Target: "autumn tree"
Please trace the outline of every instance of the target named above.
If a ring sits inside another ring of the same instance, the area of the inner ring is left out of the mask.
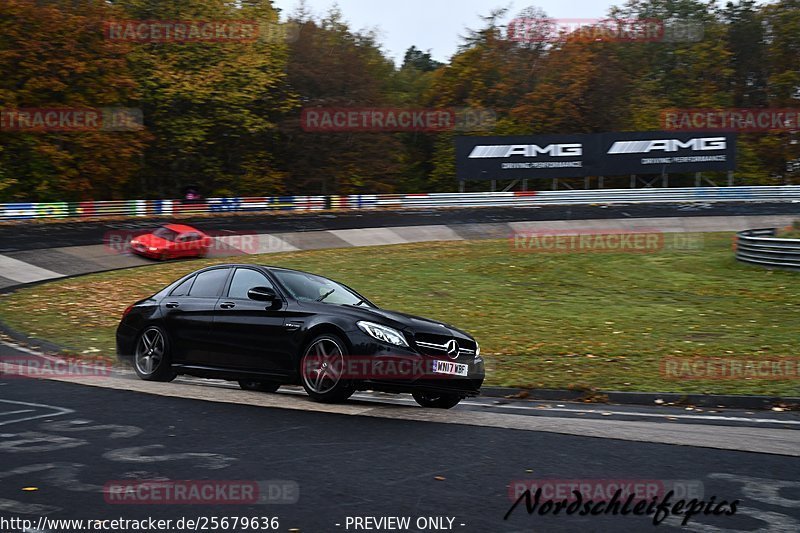
[[[32,108],[80,108],[133,107],[137,106],[137,84],[128,67],[126,57],[130,50],[127,44],[108,41],[103,36],[103,21],[119,13],[101,0],[89,0],[79,3],[45,3],[32,0],[4,0],[0,5],[0,105],[3,111]],[[67,132],[0,130],[0,194],[7,199],[72,200],[122,197],[140,171],[139,163],[148,133],[140,131],[83,130]]]
[[[290,20],[299,26],[299,38],[290,45],[288,66],[288,81],[292,91],[298,94],[304,108],[339,108],[343,109],[392,106],[390,86],[395,66],[383,55],[373,33],[352,31],[338,9],[334,8],[318,21],[303,13]],[[295,194],[312,194],[383,193],[396,191],[402,175],[403,147],[398,138],[390,133],[342,132],[323,133],[304,130],[301,121],[301,110],[297,109],[286,116],[281,125],[281,144],[279,152],[289,174],[286,190]]]
[[[182,0],[175,2],[162,2],[158,0],[115,0],[115,4],[124,9],[126,18],[137,20],[198,21],[205,22],[254,21],[259,29],[256,39],[135,42],[128,57],[131,68],[140,86],[142,106],[147,126],[154,136],[145,154],[145,166],[141,175],[143,187],[150,197],[173,197],[187,184],[198,184],[207,195],[262,195],[280,192],[284,175],[277,167],[273,154],[277,125],[283,114],[298,104],[286,85],[287,43],[277,30],[278,16],[269,0],[250,0],[234,3],[223,0]]]

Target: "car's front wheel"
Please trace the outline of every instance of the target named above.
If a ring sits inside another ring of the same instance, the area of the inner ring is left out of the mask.
[[[239,380],[238,383],[241,389],[249,391],[264,392],[272,393],[275,392],[280,388],[281,384],[276,382],[272,382],[251,380]]]
[[[306,349],[300,363],[301,380],[304,388],[309,396],[316,401],[328,403],[342,402],[351,396],[354,390],[351,384],[344,374],[345,343],[335,335],[324,334],[315,338]]]
[[[141,380],[167,382],[174,380],[177,375],[173,370],[171,366],[170,348],[168,338],[165,331],[157,326],[150,326],[141,333],[137,341],[134,359],[134,370]]]
[[[415,400],[421,407],[432,408],[449,409],[457,405],[462,399],[462,397],[456,394],[444,394],[420,392],[416,392],[412,394]]]

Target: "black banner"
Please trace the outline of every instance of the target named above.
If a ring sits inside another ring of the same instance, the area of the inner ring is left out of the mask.
[[[691,172],[735,170],[736,134],[704,133],[648,132],[636,132],[634,133],[609,133],[597,135],[599,143],[597,154],[597,166],[592,175],[657,174]]]
[[[586,135],[542,135],[538,136],[510,136],[456,137],[457,178],[463,180],[519,179],[542,178],[573,177],[585,175],[585,164],[584,159]]]
[[[593,176],[605,176],[735,170],[736,135],[729,133],[632,132],[576,135],[501,136],[487,137],[456,137],[457,178],[463,180],[562,178]]]

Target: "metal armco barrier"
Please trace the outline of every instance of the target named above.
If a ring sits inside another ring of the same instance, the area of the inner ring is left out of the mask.
[[[741,231],[737,234],[736,249],[735,255],[737,260],[766,267],[800,270],[800,239],[784,239],[775,237],[776,229],[757,229]]]
[[[370,209],[383,208],[432,208],[506,206],[511,207],[528,207],[548,205],[675,203],[762,202],[800,202],[800,186],[750,186],[744,187],[701,187],[679,188],[614,189],[516,192],[443,193],[374,195],[250,197],[246,198],[212,198],[197,202],[187,202],[180,200],[136,200],[0,204],[0,220],[46,219],[79,217],[90,218],[109,216],[167,216],[216,213],[275,211],[301,211]]]

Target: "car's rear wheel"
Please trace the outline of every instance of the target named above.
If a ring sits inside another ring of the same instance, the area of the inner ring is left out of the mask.
[[[134,359],[134,370],[141,379],[148,381],[170,382],[178,375],[173,370],[171,366],[170,348],[168,338],[165,331],[157,326],[150,326],[141,333],[137,341]]]
[[[301,382],[308,395],[315,401],[330,403],[342,402],[351,396],[354,391],[351,383],[345,379],[344,372],[345,343],[335,335],[324,334],[315,338],[306,349],[300,363]]]
[[[270,393],[275,392],[280,388],[281,384],[276,382],[261,381],[251,380],[239,380],[238,382],[241,389],[249,391],[266,392]]]
[[[415,400],[421,407],[432,408],[449,409],[457,405],[462,399],[462,397],[456,394],[445,394],[421,392],[416,392],[412,394]]]

